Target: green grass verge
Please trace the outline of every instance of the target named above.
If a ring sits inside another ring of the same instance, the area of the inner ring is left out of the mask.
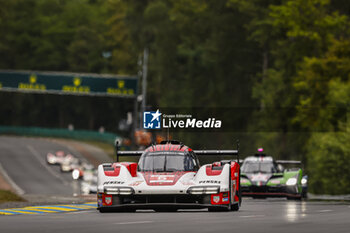
[[[27,201],[22,198],[13,193],[13,192],[5,190],[0,190],[0,203],[11,202],[22,202]]]
[[[114,158],[115,158],[115,154],[114,147],[113,145],[108,143],[96,141],[86,140],[87,141],[83,140],[80,142],[86,143],[99,148],[105,152],[109,157]]]
[[[90,145],[97,147],[104,151],[108,156],[114,160],[116,158],[115,155],[115,150],[113,145],[108,143],[103,142],[86,140],[84,140],[80,141]],[[139,158],[140,157],[136,157],[132,156],[130,157],[126,156],[124,157],[120,157],[120,161],[134,162],[138,162]]]

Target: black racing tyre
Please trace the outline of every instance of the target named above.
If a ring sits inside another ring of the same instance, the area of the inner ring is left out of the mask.
[[[234,203],[236,204],[232,204],[231,207],[231,211],[238,211],[240,207],[240,204],[238,203]]]
[[[308,197],[307,192],[302,192],[302,198],[307,199]]]
[[[132,208],[102,208],[104,207],[98,209],[100,213],[104,213],[117,212],[136,212],[136,209]]]
[[[118,212],[126,212],[131,213],[136,212],[136,209],[134,208],[125,208],[115,211]]]
[[[104,208],[100,208],[98,209],[100,213],[105,213],[110,212],[108,209]]]
[[[241,189],[239,186],[239,206],[241,206],[242,202],[242,196]]]
[[[294,197],[288,196],[287,195],[287,200],[296,200],[301,201],[302,197],[300,196],[295,197],[293,196]]]
[[[227,206],[228,207],[218,206],[211,206],[213,207],[208,207],[208,211],[211,212],[223,212],[230,211],[231,209],[231,207]]]

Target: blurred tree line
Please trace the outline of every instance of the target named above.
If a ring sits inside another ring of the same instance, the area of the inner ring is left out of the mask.
[[[225,133],[179,133],[175,136],[195,147],[206,145],[225,148],[233,144],[233,138],[240,138],[243,153],[253,153],[257,146],[262,146],[275,157],[286,159],[302,159],[310,176],[310,190],[315,193],[350,193],[350,151],[348,118],[350,94],[350,48],[349,25],[350,1],[343,0],[144,0],[0,0],[0,69],[17,69],[129,74],[138,74],[140,67],[139,61],[145,48],[149,48],[149,78],[147,102],[153,107],[231,107],[233,113],[222,117],[222,121],[232,121],[243,125],[241,132]],[[82,128],[95,129],[103,124],[108,131],[117,131],[117,121],[123,118],[126,111],[132,111],[133,102],[116,99],[64,96],[47,96],[9,93],[0,93],[1,109],[0,123],[8,125],[31,125],[51,127],[65,127],[70,122]],[[244,116],[238,112],[240,108],[245,108]]]

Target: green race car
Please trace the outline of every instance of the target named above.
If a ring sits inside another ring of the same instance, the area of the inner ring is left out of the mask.
[[[241,170],[241,191],[243,196],[258,197],[285,197],[288,199],[296,199],[300,200],[302,196],[302,177],[303,179],[302,169],[298,168],[286,169],[282,165],[289,164],[301,164],[301,161],[290,161],[274,160],[271,156],[267,156],[263,153],[263,149],[259,147],[257,155],[247,157],[244,161]]]

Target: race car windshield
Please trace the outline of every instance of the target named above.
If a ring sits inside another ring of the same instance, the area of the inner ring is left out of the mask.
[[[139,170],[142,171],[164,172],[185,171],[192,171],[196,169],[197,165],[195,159],[188,154],[181,152],[147,152],[140,157],[139,166]]]
[[[245,173],[259,173],[257,172],[264,173],[276,173],[277,171],[277,170],[273,163],[269,162],[245,162],[242,167],[242,172]]]

